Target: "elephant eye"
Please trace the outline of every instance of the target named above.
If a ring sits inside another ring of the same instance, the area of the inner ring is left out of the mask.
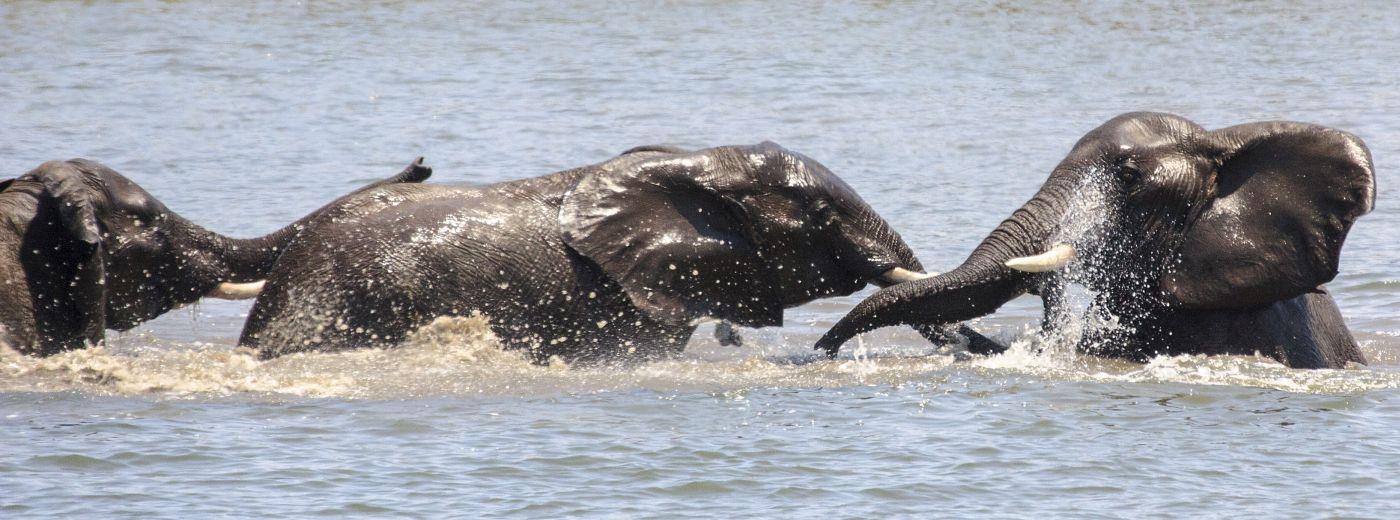
[[[1122,159],[1118,163],[1118,176],[1125,186],[1133,186],[1140,180],[1142,173],[1133,159],[1131,157]]]
[[[836,211],[828,201],[819,199],[811,204],[811,210],[816,217],[818,222],[822,225],[830,225],[835,223],[836,219]]]

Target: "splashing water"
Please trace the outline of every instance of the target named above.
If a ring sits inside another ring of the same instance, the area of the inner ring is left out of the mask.
[[[954,383],[968,376],[967,371],[1027,375],[1048,381],[1107,381],[1258,386],[1294,392],[1343,393],[1400,387],[1400,373],[1378,369],[1301,371],[1288,369],[1266,358],[1184,356],[1158,358],[1144,364],[1079,355],[1032,330],[1021,330],[1007,353],[957,362],[961,356],[945,351],[886,351],[884,336],[871,345],[858,343],[851,358],[828,360],[809,354],[805,338],[784,339],[780,334],[750,334],[753,346],[740,350],[697,339],[682,358],[638,364],[573,368],[561,362],[534,365],[522,352],[502,350],[482,317],[438,318],[398,348],[299,353],[261,362],[251,350],[209,343],[175,345],[145,340],[141,346],[98,347],[37,359],[6,350],[0,353],[0,392],[78,392],[102,395],[162,395],[180,397],[239,394],[264,399],[292,397],[327,397],[357,399],[399,399],[440,396],[549,396],[618,391],[693,392],[739,395],[754,388],[839,388],[864,386],[937,385]],[[912,343],[914,338],[892,338],[895,343]]]
[[[1063,349],[1055,336],[1047,337],[1036,331],[1025,331],[1011,342],[1007,351],[1001,354],[973,359],[969,364],[977,369],[994,372],[1027,374],[1051,380],[1078,382],[1172,384],[1257,387],[1299,393],[1326,394],[1342,394],[1400,388],[1400,371],[1392,365],[1354,366],[1343,369],[1302,370],[1289,368],[1266,356],[1217,356],[1195,355],[1157,356],[1145,363],[1079,354],[1072,347]],[[1369,356],[1374,345],[1363,344]]]
[[[1114,203],[1114,196],[1108,188],[1110,184],[1108,172],[1101,168],[1095,167],[1083,171],[1075,187],[1075,196],[1070,200],[1051,243],[1073,243],[1079,250],[1092,251],[1103,248],[1109,222],[1117,221],[1118,205]]]
[[[1106,332],[1123,329],[1126,325],[1113,311],[1094,305],[1099,293],[1090,287],[1102,287],[1104,279],[1124,277],[1123,272],[1111,272],[1092,260],[1108,251],[1116,251],[1119,245],[1109,243],[1111,234],[1109,224],[1117,221],[1118,207],[1110,190],[1106,171],[1101,168],[1093,168],[1083,172],[1050,244],[1073,244],[1080,257],[1056,273],[1064,282],[1045,289],[1053,292],[1051,296],[1058,299],[1060,308],[1055,315],[1045,318],[1051,321],[1049,328],[1029,335],[1024,331],[1009,344],[1009,350],[993,362],[993,366],[1020,366],[1067,369],[1082,362],[1078,350],[1086,338],[1101,336]]]
[[[935,372],[952,364],[951,356],[872,358],[818,362],[815,357],[768,356],[773,350],[762,345],[743,354],[711,359],[684,358],[641,364],[573,368],[556,359],[547,365],[533,364],[523,352],[503,350],[483,317],[439,317],[396,348],[297,353],[261,362],[252,350],[213,344],[172,345],[159,342],[126,349],[102,346],[36,359],[7,349],[0,353],[0,391],[77,391],[114,395],[161,393],[173,395],[249,393],[253,394],[377,399],[453,395],[553,395],[636,389],[660,391],[729,391],[760,387],[840,387],[931,380]],[[735,349],[713,346],[720,353]]]

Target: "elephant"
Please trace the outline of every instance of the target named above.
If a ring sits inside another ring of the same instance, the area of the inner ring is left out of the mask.
[[[209,231],[179,216],[131,180],[104,165],[85,159],[47,162],[17,178],[0,182],[0,311],[0,343],[27,355],[46,356],[103,342],[107,328],[123,331],[205,296],[228,299],[247,299],[256,296],[276,258],[319,211],[266,236],[250,239],[234,239]],[[421,182],[432,173],[419,159],[399,174],[361,188],[370,189],[388,184]]]
[[[1077,351],[1144,362],[1157,355],[1202,354],[1267,355],[1292,368],[1333,368],[1366,361],[1324,284],[1336,277],[1342,245],[1354,221],[1373,208],[1376,188],[1370,153],[1360,138],[1333,128],[1296,122],[1257,122],[1209,131],[1178,115],[1134,111],[1115,117],[1082,137],[1031,199],[995,228],[959,266],[941,275],[883,288],[856,306],[814,345],[834,357],[842,344],[857,334],[885,326],[913,325],[925,332],[992,313],[1024,292],[1041,296],[1044,307],[1043,329],[1055,332],[1069,310],[1063,297],[1065,284],[1079,284],[1092,296],[1085,311],[1111,320],[1076,340]]]
[[[770,142],[749,146],[724,146],[694,151],[662,146],[639,146],[607,161],[548,175],[481,186],[424,184],[388,186],[360,194],[304,232],[276,263],[246,322],[240,341],[266,359],[297,351],[391,346],[439,316],[484,315],[505,349],[524,349],[533,361],[546,364],[555,356],[569,363],[627,362],[676,355],[700,323],[715,319],[746,327],[781,326],[785,309],[827,296],[852,294],[871,281],[884,284],[921,277],[922,265],[896,232],[849,186],[819,162]]]

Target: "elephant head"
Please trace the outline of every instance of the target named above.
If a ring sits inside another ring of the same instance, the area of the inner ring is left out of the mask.
[[[1080,139],[1035,196],[992,231],[960,266],[943,275],[883,289],[857,306],[822,338],[816,346],[834,356],[841,344],[856,334],[880,327],[903,324],[922,326],[948,324],[989,314],[1011,299],[1028,291],[1042,294],[1066,276],[1100,294],[1103,303],[1126,306],[1127,318],[1172,309],[1184,311],[1256,308],[1313,292],[1336,275],[1341,246],[1354,220],[1372,209],[1376,189],[1370,156],[1362,141],[1351,134],[1317,125],[1289,122],[1263,122],[1209,131],[1182,117],[1159,113],[1128,113],[1112,119]]]
[[[820,163],[769,142],[754,146],[722,147],[692,152],[670,149],[663,154],[635,154],[635,158],[606,163],[594,172],[581,178],[564,197],[559,219],[565,243],[619,283],[632,303],[652,316],[670,323],[690,323],[711,317],[753,327],[781,325],[784,309],[827,296],[851,294],[872,281],[882,285],[921,277],[921,265],[901,238],[845,183]]]
[[[26,284],[26,290],[0,290],[0,322],[15,347],[24,352],[45,355],[100,342],[105,329],[125,330],[205,296],[228,299],[243,299],[257,296],[267,272],[281,250],[316,213],[265,237],[244,240],[229,238],[205,229],[179,216],[131,180],[98,163],[82,159],[48,162],[16,179],[0,184],[7,216],[24,232],[0,237],[0,246],[11,249],[12,265],[0,265],[9,282]],[[419,160],[399,175],[380,182],[419,182],[431,173]]]

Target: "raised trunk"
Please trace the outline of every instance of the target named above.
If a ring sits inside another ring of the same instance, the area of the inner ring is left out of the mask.
[[[982,241],[960,266],[942,275],[895,285],[881,290],[858,305],[821,338],[815,347],[833,357],[839,352],[840,346],[857,334],[883,327],[897,325],[942,325],[979,317],[990,313],[1027,290],[1031,274],[1011,269],[1005,265],[1008,260],[1038,254],[1045,251],[1062,221],[1079,179],[1073,172],[1061,170],[1053,174],[1032,199],[1015,212]]]

